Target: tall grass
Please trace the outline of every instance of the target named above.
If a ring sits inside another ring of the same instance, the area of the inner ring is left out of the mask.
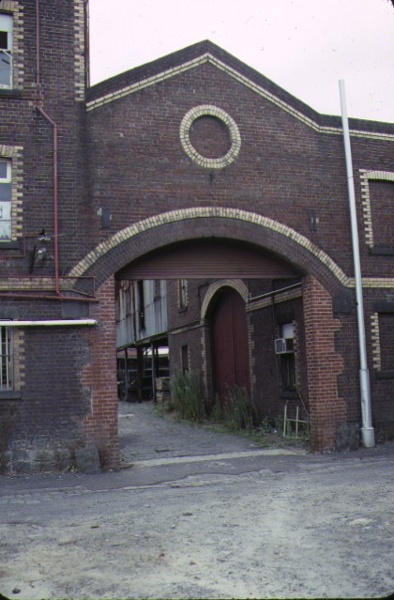
[[[199,422],[209,418],[214,422],[223,424],[226,428],[234,431],[243,429],[252,430],[256,425],[257,417],[256,412],[248,396],[246,389],[237,385],[228,388],[223,404],[218,396],[215,399],[215,403],[209,414],[203,398],[201,379],[200,374],[194,371],[185,371],[183,374],[180,370],[176,370],[170,379],[170,385],[171,399],[169,408],[175,410],[180,417],[192,421]]]
[[[205,406],[203,397],[200,373],[192,371],[185,371],[183,374],[179,369],[170,377],[171,406],[178,414],[182,418],[194,421],[201,421],[206,417]]]
[[[232,387],[228,387],[226,400],[222,409],[223,413],[223,423],[230,429],[236,430],[243,429],[253,429],[256,423],[256,413],[245,388],[236,385]]]

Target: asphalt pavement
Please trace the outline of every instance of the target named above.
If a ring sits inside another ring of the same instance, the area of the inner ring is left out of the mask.
[[[47,474],[0,478],[0,592],[6,597],[30,600],[68,598],[366,598],[387,596],[394,591],[393,559],[394,555],[394,443],[348,453],[311,454],[299,444],[269,437],[272,447],[262,447],[253,439],[200,427],[159,415],[151,403],[119,403],[119,426],[122,467],[119,471],[93,475],[75,473]]]

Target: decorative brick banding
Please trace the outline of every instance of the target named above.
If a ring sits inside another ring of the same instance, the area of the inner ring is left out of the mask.
[[[200,105],[189,110],[182,120],[180,128],[180,141],[185,152],[191,160],[200,166],[209,169],[220,169],[229,165],[235,160],[239,153],[241,146],[241,136],[237,125],[233,118],[223,110],[213,105]],[[204,116],[211,116],[216,118],[223,122],[228,128],[231,144],[230,148],[226,154],[222,157],[216,158],[207,158],[201,155],[193,146],[190,139],[190,130],[195,120]]]

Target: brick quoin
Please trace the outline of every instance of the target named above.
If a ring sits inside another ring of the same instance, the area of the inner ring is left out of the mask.
[[[98,304],[91,308],[91,316],[98,320],[98,326],[82,335],[88,340],[90,351],[90,362],[82,369],[81,382],[90,395],[91,413],[82,420],[87,444],[98,448],[102,464],[104,469],[115,468],[119,465],[119,448],[117,434],[117,415],[118,405],[116,375],[115,341],[115,290],[113,276],[107,280],[97,291]]]
[[[340,322],[333,317],[331,296],[316,279],[311,276],[305,276],[303,281],[304,316],[305,324],[306,356],[308,372],[311,441],[313,449],[322,450],[334,447],[336,430],[341,423],[346,421],[346,409],[344,399],[338,396],[337,376],[341,374],[343,367],[343,358],[336,353],[335,346],[335,334],[340,328]]]

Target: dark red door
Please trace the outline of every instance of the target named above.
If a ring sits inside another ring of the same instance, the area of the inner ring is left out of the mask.
[[[243,387],[250,393],[247,326],[245,307],[244,301],[234,289],[227,288],[220,294],[212,314],[212,350],[214,390],[220,396],[221,402],[225,402],[229,390],[236,385]]]

